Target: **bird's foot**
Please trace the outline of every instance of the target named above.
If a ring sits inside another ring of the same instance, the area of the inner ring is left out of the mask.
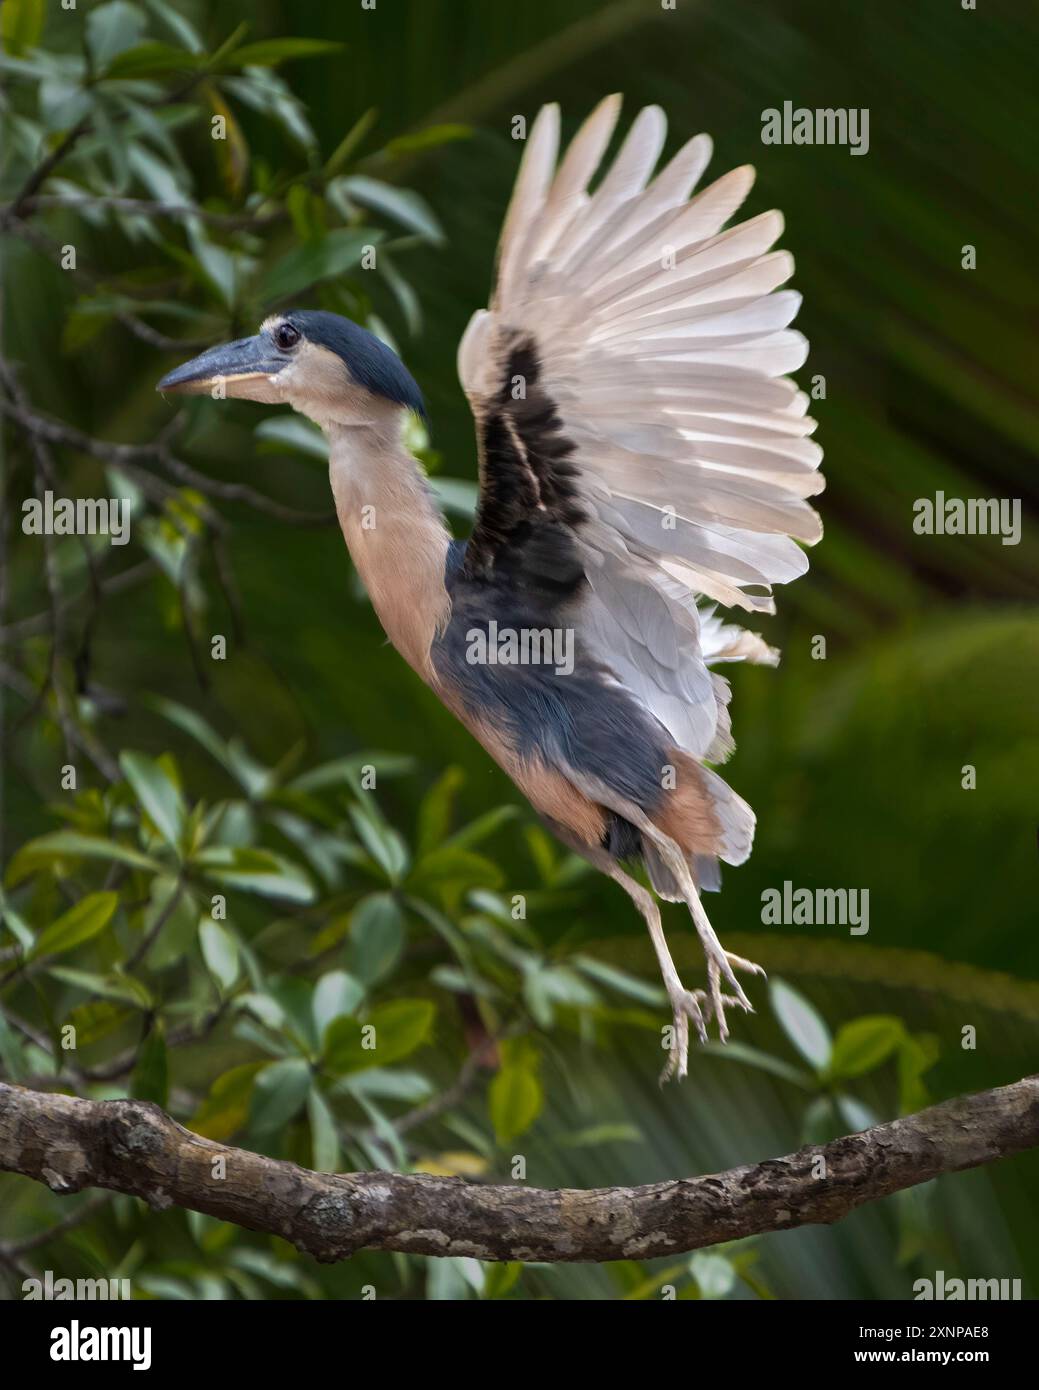
[[[753,1014],[754,1009],[734,973],[736,969],[763,977],[767,974],[761,966],[723,949],[714,936],[714,950],[704,943],[707,958],[709,1009],[709,1017],[713,1016],[717,1020],[719,1040],[724,1043],[729,1035],[725,1012],[725,1007],[738,1007]],[[721,984],[723,978],[735,992],[731,995],[722,993]]]
[[[709,1017],[711,1005],[704,990],[687,990],[676,979],[675,986],[667,988],[673,1015],[668,1058],[659,1080],[662,1086],[675,1075],[680,1079],[687,1075],[688,1063],[689,1025],[691,1021],[701,1042],[707,1042],[707,1032],[703,1006],[707,1008]]]
[[[679,984],[669,992],[673,1016],[668,1060],[661,1074],[660,1081],[661,1086],[674,1077],[681,1079],[687,1075],[688,1065],[689,1026],[691,1021],[702,1044],[708,1041],[707,1027],[713,1018],[717,1019],[720,1039],[724,1042],[728,1035],[724,1011],[725,1007],[743,1007],[753,1012],[749,1004],[732,995],[722,993],[713,980],[711,991],[686,989]],[[733,965],[763,975],[765,971],[752,963],[730,954],[729,958]]]
[[[725,1012],[726,1006],[735,1006],[752,1013],[753,1008],[735,973],[737,969],[763,976],[766,972],[758,965],[724,949],[706,914],[695,886],[686,900],[707,960],[708,986],[711,1013],[717,1021],[720,1041],[726,1041],[728,1034]],[[722,982],[732,991],[731,997],[722,993]]]

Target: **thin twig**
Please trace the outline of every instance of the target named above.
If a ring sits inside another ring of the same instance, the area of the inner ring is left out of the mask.
[[[126,972],[132,971],[144,958],[177,908],[185,891],[185,886],[182,878],[178,878],[176,885],[167,902],[150,928],[127,958],[123,967]]]
[[[84,116],[30,174],[19,192],[10,204],[10,216],[14,218],[20,217],[27,201],[32,198],[53,171],[71,151],[82,136],[88,132],[91,126],[90,117]]]
[[[81,197],[65,195],[37,195],[21,201],[21,208],[17,212],[13,203],[0,205],[0,221],[16,216],[24,216],[38,209],[88,210],[93,209],[105,209],[156,218],[194,218],[212,225],[231,230],[241,229],[248,230],[260,229],[284,220],[288,214],[280,208],[267,213],[223,213],[188,204],[179,204],[128,197],[86,194]]]
[[[90,1219],[109,1204],[113,1195],[106,1192],[94,1193],[74,1211],[51,1227],[19,1241],[0,1244],[0,1256],[8,1260],[16,1260],[21,1256],[41,1248],[71,1231]]]
[[[114,596],[138,584],[156,573],[156,563],[150,559],[145,559],[117,574],[99,579],[99,598]],[[49,616],[46,612],[40,612],[20,620],[0,629],[0,643],[12,644],[47,630]],[[61,612],[66,612],[78,601],[79,595],[62,601]]]
[[[241,502],[268,516],[297,526],[322,527],[336,524],[335,512],[319,513],[302,511],[274,501],[247,484],[222,482],[200,472],[176,457],[168,449],[159,449],[158,454],[159,460],[171,475],[208,496],[227,501]]]

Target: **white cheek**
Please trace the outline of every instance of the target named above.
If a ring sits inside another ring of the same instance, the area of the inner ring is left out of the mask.
[[[298,386],[298,362],[290,361],[286,366],[270,377],[271,385],[284,393],[288,393]]]

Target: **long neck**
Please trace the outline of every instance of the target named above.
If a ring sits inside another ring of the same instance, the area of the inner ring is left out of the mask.
[[[429,650],[436,634],[446,622],[451,604],[444,583],[445,560],[450,537],[415,461],[400,439],[399,418],[394,417],[374,425],[330,424],[330,478],[340,525],[352,557],[387,636],[412,667],[427,681],[434,680]]]

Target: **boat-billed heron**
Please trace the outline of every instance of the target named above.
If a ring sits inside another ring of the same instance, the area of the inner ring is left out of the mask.
[[[620,102],[612,96],[597,106],[558,162],[559,112],[545,106],[530,132],[499,246],[491,307],[474,314],[458,350],[459,373],[475,417],[481,493],[470,538],[453,541],[401,434],[405,411],[423,409],[419,389],[396,355],[370,332],[330,312],[288,309],[267,319],[256,336],[211,350],[167,375],[157,389],[289,403],[328,434],[331,487],[345,540],[390,641],[507,772],[558,838],[623,887],[647,922],[673,1012],[664,1077],[686,1074],[690,1022],[703,1041],[712,1018],[725,1039],[727,1006],[751,1007],[736,972],[764,972],[722,947],[701,904],[701,891],[719,887],[719,861],[738,866],[750,853],[755,821],[749,805],[711,768],[731,753],[728,682],[711,668],[732,660],[774,664],[779,656],[759,636],[720,619],[717,607],[772,613],[771,586],[801,576],[821,522],[806,500],[823,488],[807,397],[787,375],[805,363],[807,342],[790,327],[801,297],[782,287],[794,270],[788,253],[771,250],[784,225],[775,210],[726,228],[753,183],[751,167],[738,168],[693,194],[712,152],[708,136],[695,136],[653,177],[666,134],[662,111],[643,109],[593,191],[588,190],[614,132]],[[629,871],[642,865],[658,898],[686,903],[706,954],[707,989],[684,988],[668,951],[656,899]]]

